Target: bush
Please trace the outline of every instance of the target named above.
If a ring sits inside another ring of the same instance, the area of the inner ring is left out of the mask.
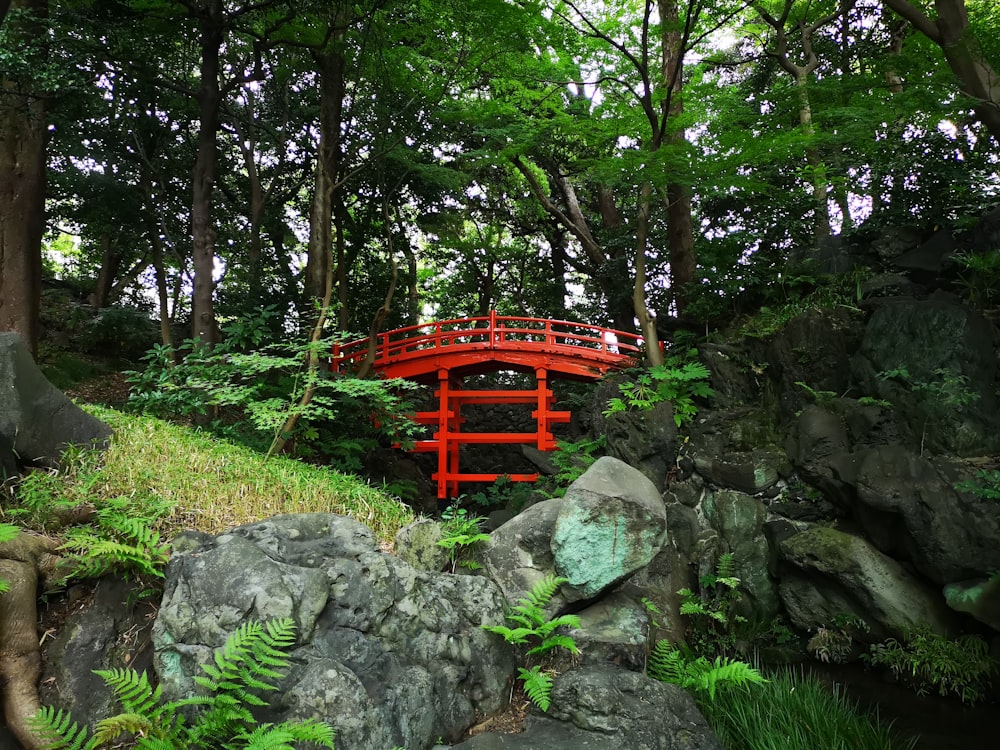
[[[953,640],[937,634],[925,626],[916,629],[909,633],[904,644],[893,637],[882,643],[873,645],[864,659],[874,665],[888,667],[896,677],[911,684],[920,695],[933,691],[942,697],[953,693],[965,703],[975,703],[990,686],[992,675],[996,670],[997,662],[989,653],[989,645],[981,638],[974,635],[965,635]]]

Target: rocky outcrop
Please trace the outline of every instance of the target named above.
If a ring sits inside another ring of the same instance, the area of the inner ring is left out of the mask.
[[[722,750],[722,746],[709,728],[689,695],[675,686],[655,681],[642,675],[605,666],[592,666],[573,670],[556,678],[552,693],[552,706],[546,715],[534,714],[528,718],[524,732],[519,734],[481,734],[454,746],[455,750],[617,750],[626,748],[648,750]]]
[[[610,457],[603,457],[569,487],[559,509],[552,532],[551,546],[555,571],[569,580],[562,592],[570,601],[592,598],[650,562],[664,544],[666,532],[666,512],[658,491],[648,479],[627,464]]]
[[[783,562],[779,586],[780,597],[791,620],[801,630],[814,631],[823,626],[829,626],[846,616],[864,620],[870,629],[858,638],[873,643],[890,637],[905,640],[909,631],[924,623],[942,635],[953,631],[955,619],[945,606],[937,592],[911,575],[897,562],[877,550],[862,538],[827,527],[814,527],[781,541],[779,546]]]
[[[35,363],[29,351],[17,333],[0,333],[0,438],[0,459],[5,471],[10,471],[13,453],[22,465],[56,466],[65,448],[70,445],[90,446],[95,444],[104,445],[113,431],[101,421],[81,410],[60,391],[48,382]]]
[[[179,540],[169,567],[165,593],[155,626],[156,666],[166,695],[175,696],[193,691],[192,677],[230,633],[246,621],[291,616],[297,625],[297,645],[291,655],[294,664],[282,685],[282,695],[267,720],[313,717],[328,721],[336,728],[338,750],[379,750],[395,746],[426,749],[438,738],[456,739],[480,716],[497,712],[505,698],[514,667],[512,650],[480,625],[503,623],[503,600],[497,587],[486,578],[419,571],[398,558],[379,551],[372,531],[352,520],[329,513],[278,517],[215,537],[191,535]]]

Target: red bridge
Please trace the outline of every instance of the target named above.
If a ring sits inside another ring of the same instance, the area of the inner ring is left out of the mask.
[[[431,476],[437,482],[438,498],[456,497],[459,483],[495,481],[499,474],[461,473],[459,457],[461,444],[533,444],[540,450],[553,450],[556,446],[551,430],[552,424],[569,421],[571,412],[554,410],[555,398],[547,383],[553,379],[595,380],[610,370],[629,366],[642,358],[642,339],[635,334],[587,324],[525,317],[501,316],[492,310],[489,316],[447,320],[393,330],[376,336],[373,366],[385,378],[403,378],[437,386],[438,410],[416,413],[416,422],[436,427],[432,439],[417,441],[412,451],[438,453],[438,470]],[[530,404],[536,407],[532,414],[537,424],[535,433],[462,433],[461,407],[466,404]],[[467,390],[462,387],[465,376],[507,370],[534,373],[537,387],[532,390]],[[331,370],[345,373],[360,368],[369,356],[371,341],[366,338],[333,346]],[[509,474],[513,481],[536,481],[538,474]]]

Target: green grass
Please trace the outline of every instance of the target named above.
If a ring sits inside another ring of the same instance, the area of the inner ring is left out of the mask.
[[[890,725],[879,721],[877,717],[865,711],[839,691],[827,688],[814,676],[785,669],[767,675],[769,681],[762,685],[747,685],[719,691],[714,700],[700,700],[699,705],[711,727],[728,750],[911,750],[916,740],[901,740],[894,737]]]
[[[137,515],[156,518],[155,527],[167,541],[180,530],[193,529],[215,534],[233,527],[283,513],[332,512],[352,517],[373,529],[383,549],[390,549],[397,530],[413,520],[413,513],[405,504],[351,475],[281,457],[269,459],[249,449],[213,438],[197,431],[149,417],[130,415],[108,408],[88,405],[83,407],[116,430],[110,449],[100,456],[80,452],[70,457],[66,471],[33,477],[22,488],[21,505],[35,509],[7,519],[29,527],[41,523],[41,511],[55,504],[71,506],[89,502],[99,507],[112,500],[119,506],[131,503]]]

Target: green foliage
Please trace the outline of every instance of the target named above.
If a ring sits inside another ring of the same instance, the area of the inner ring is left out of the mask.
[[[862,633],[869,633],[870,627],[863,619],[853,615],[839,615],[833,619],[832,624],[828,627],[819,627],[814,635],[809,640],[806,647],[819,661],[826,663],[845,663],[854,652],[855,637]]]
[[[884,380],[900,380],[914,392],[929,395],[940,405],[951,408],[962,408],[976,401],[980,398],[979,394],[967,387],[970,378],[949,368],[936,368],[932,373],[935,377],[931,379],[919,379],[911,376],[907,368],[901,366],[877,373],[877,378]]]
[[[1000,501],[1000,470],[992,470],[982,469],[977,472],[974,480],[970,480],[959,482],[954,485],[956,490],[968,493],[985,500]]]
[[[467,509],[450,506],[442,512],[441,532],[442,538],[436,543],[449,551],[451,570],[454,573],[459,565],[471,569],[477,569],[480,565],[466,556],[475,546],[489,540],[489,534],[480,531],[483,517],[469,515]]]
[[[18,535],[20,531],[18,527],[7,523],[0,523],[0,544],[13,540]],[[9,589],[9,585],[7,581],[0,579],[0,594],[6,593]]]
[[[837,395],[835,392],[821,390],[817,391],[802,381],[796,381],[795,384],[804,390],[814,401],[819,406],[825,406],[830,404],[836,399]]]
[[[528,655],[543,654],[555,648],[562,648],[575,654],[580,652],[572,637],[553,632],[560,627],[580,628],[580,619],[575,615],[563,615],[550,619],[543,610],[563,583],[567,582],[567,578],[548,575],[536,583],[528,594],[519,601],[506,616],[508,620],[514,627],[500,626],[481,626],[486,630],[503,636],[507,642],[517,645],[523,645],[535,641],[535,645],[527,651]]]
[[[169,545],[163,542],[155,528],[173,510],[173,503],[154,493],[144,492],[132,486],[128,495],[108,496],[106,489],[107,474],[100,451],[71,446],[63,454],[60,471],[34,471],[23,478],[7,509],[7,514],[31,528],[50,529],[66,512],[83,507],[93,507],[93,513],[64,532],[63,557],[55,582],[61,586],[70,580],[101,576],[112,571],[125,575],[162,577],[169,554]]]
[[[762,684],[767,682],[758,671],[745,662],[718,655],[712,662],[703,656],[696,656],[691,652],[677,649],[668,640],[660,640],[655,645],[650,655],[647,671],[649,676],[661,681],[671,683],[696,694],[705,694],[711,702],[715,700],[717,691],[720,687]]]
[[[546,712],[551,704],[551,692],[553,684],[553,677],[538,665],[534,665],[529,670],[522,667],[518,669],[519,677],[522,681],[525,692],[529,698],[541,711]]]
[[[705,365],[691,359],[698,354],[693,348],[684,355],[676,355],[665,363],[638,374],[634,381],[618,385],[622,396],[610,399],[604,412],[605,416],[619,412],[635,410],[647,410],[667,400],[672,403],[675,423],[679,427],[692,420],[699,410],[693,399],[710,397],[715,393],[707,381],[711,375]]]
[[[225,748],[229,750],[291,750],[300,743],[333,749],[333,729],[325,723],[313,720],[259,725],[251,712],[252,707],[268,705],[257,693],[276,690],[275,683],[281,676],[280,670],[288,666],[287,652],[294,644],[294,621],[280,618],[267,624],[246,623],[230,636],[223,647],[215,652],[213,664],[201,665],[205,675],[194,678],[206,694],[163,703],[159,686],[153,688],[146,674],[129,669],[104,670],[95,672],[111,687],[122,708],[122,713],[99,721],[91,736],[64,711],[45,707],[31,720],[35,730],[49,741],[52,750],[95,750],[134,734],[136,750],[176,750]]]
[[[783,669],[769,674],[765,682],[731,687],[718,691],[714,700],[698,700],[699,706],[713,731],[727,750],[890,750],[912,750],[916,740],[900,741],[895,738],[887,725],[879,721],[877,717],[860,710],[856,702],[849,700],[837,686],[832,691],[814,675]]]
[[[155,344],[159,334],[158,326],[153,322],[145,311],[131,307],[112,306],[101,309],[87,324],[84,333],[88,351],[105,354],[113,354],[130,359],[138,357]]]
[[[602,453],[606,446],[606,439],[604,435],[596,439],[589,439],[583,438],[577,441],[557,441],[558,450],[551,453],[549,457],[558,469],[556,475],[540,478],[539,489],[547,496],[551,498],[564,496],[569,485],[581,476],[596,461],[599,456],[594,454]]]
[[[485,509],[494,508],[509,508],[516,511],[521,509],[528,502],[534,490],[526,483],[513,481],[509,475],[501,475],[483,491],[470,495],[469,499],[478,506]]]
[[[688,588],[682,588],[677,592],[681,599],[680,613],[693,619],[694,623],[687,636],[688,643],[694,651],[700,654],[709,654],[734,650],[736,639],[735,628],[738,624],[746,622],[746,618],[736,613],[735,608],[742,597],[739,591],[740,579],[734,575],[735,562],[732,553],[724,553],[718,559],[715,574],[708,574],[700,578],[701,594],[697,593]]]
[[[63,565],[69,578],[75,579],[100,577],[112,571],[127,575],[163,577],[163,571],[169,558],[170,548],[152,527],[158,518],[132,516],[132,505],[127,498],[113,498],[97,512],[96,522],[69,529],[61,549],[65,552]]]
[[[580,628],[580,619],[575,615],[565,615],[549,618],[543,610],[558,590],[568,579],[548,574],[536,583],[524,598],[505,615],[511,626],[481,626],[484,630],[500,635],[509,643],[516,645],[535,644],[526,652],[527,656],[545,654],[560,647],[573,654],[579,654],[579,648],[572,637],[554,632],[561,627]],[[547,711],[553,678],[536,665],[529,669],[521,668],[519,673],[529,697],[543,711]]]
[[[953,694],[966,703],[974,704],[991,685],[992,677],[998,666],[997,660],[990,655],[988,643],[976,635],[964,635],[953,640],[933,632],[929,627],[921,626],[908,633],[904,644],[893,637],[882,643],[871,645],[870,652],[862,657],[871,664],[889,668],[895,676],[907,682],[921,695],[934,691],[941,696]]]
[[[959,274],[959,280],[972,304],[980,308],[988,308],[1000,300],[1000,250],[993,250],[980,253],[967,252],[957,253],[950,258],[962,268]]]
[[[266,344],[263,322],[241,319],[226,325],[227,339],[211,348],[199,341],[185,341],[174,350],[158,344],[144,357],[145,369],[126,373],[132,388],[128,406],[135,411],[164,418],[207,417],[216,433],[264,451],[294,415],[298,419],[293,433],[282,436],[300,457],[326,456],[342,470],[360,471],[363,454],[381,441],[407,444],[417,435],[418,426],[403,415],[413,410],[406,396],[420,387],[405,380],[367,380],[331,374],[326,368],[306,366],[310,359],[322,361],[329,353],[334,339],[326,338],[316,342],[304,340]],[[301,398],[308,391],[312,398]]]

